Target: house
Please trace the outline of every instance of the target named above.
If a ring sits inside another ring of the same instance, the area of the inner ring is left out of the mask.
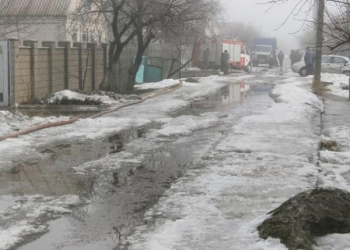
[[[0,39],[14,38],[22,40],[52,41],[91,42],[104,43],[108,41],[107,35],[108,25],[103,16],[93,12],[97,7],[94,5],[92,0],[0,0]],[[76,15],[84,12],[89,12],[92,11],[90,15]]]

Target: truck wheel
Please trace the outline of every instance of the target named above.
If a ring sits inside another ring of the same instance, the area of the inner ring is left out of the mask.
[[[307,72],[306,67],[302,67],[299,72],[299,75],[303,77],[306,77],[307,76]]]
[[[243,69],[248,73],[250,73],[252,70],[252,65],[250,64],[248,65]]]
[[[343,71],[342,74],[347,75],[345,76],[350,76],[350,71]]]

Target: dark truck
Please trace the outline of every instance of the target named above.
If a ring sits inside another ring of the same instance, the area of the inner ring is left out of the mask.
[[[276,38],[264,38],[260,37],[262,38],[255,38],[253,44],[253,66],[259,66],[259,64],[269,64],[269,56],[271,52],[277,49],[277,42]]]

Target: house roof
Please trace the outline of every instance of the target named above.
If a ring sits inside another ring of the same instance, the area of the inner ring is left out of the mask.
[[[0,0],[0,16],[30,16],[34,17],[43,16],[66,16],[68,13],[71,0]]]

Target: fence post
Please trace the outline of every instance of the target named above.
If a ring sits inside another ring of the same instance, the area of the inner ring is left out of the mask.
[[[78,71],[79,83],[79,89],[82,90],[83,90],[83,73],[82,56],[82,52],[83,46],[84,44],[79,42],[75,42],[74,44],[73,42],[73,47],[78,48],[78,67],[79,73]]]
[[[69,89],[69,59],[71,43],[69,41],[65,41],[63,42],[58,42],[58,46],[60,47],[64,47],[65,48],[64,59],[64,87],[65,89]]]
[[[91,49],[91,89],[94,90],[96,89],[96,50],[97,44],[95,43],[88,43],[87,46],[87,48]]]
[[[52,93],[53,91],[53,69],[54,67],[53,62],[55,55],[55,48],[56,50],[55,42],[53,41],[44,41],[46,42],[42,42],[42,47],[47,47],[49,48],[48,57],[48,71],[49,75],[48,79],[49,79],[48,83],[48,87],[49,93]]]
[[[9,57],[9,62],[10,74],[9,78],[10,84],[10,106],[16,104],[16,77],[19,73],[19,64],[17,60],[19,53],[20,41],[17,39],[9,39],[9,48],[10,52]]]
[[[29,100],[27,101],[31,102],[35,97],[35,90],[36,72],[36,66],[38,58],[38,42],[33,40],[26,40],[28,41],[24,41],[23,44],[25,46],[31,47],[30,56],[30,93]]]
[[[103,50],[103,60],[104,76],[105,76],[108,66],[108,48],[109,50],[108,44],[102,44],[101,46]]]

